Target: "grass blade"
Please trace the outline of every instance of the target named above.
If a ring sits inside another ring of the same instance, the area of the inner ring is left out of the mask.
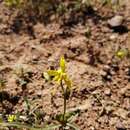
[[[75,130],[80,130],[76,124],[67,123],[67,127],[68,126],[74,129]]]
[[[35,128],[31,126],[25,124],[13,123],[6,123],[2,122],[1,124],[0,122],[0,126],[5,127],[12,127],[25,128],[31,130],[55,130],[55,129],[60,127],[62,125],[52,125],[42,128]]]

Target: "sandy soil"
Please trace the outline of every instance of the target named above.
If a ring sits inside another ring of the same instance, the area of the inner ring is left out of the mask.
[[[95,8],[96,11],[90,15],[81,16],[78,22],[64,26],[57,22],[52,22],[46,25],[40,22],[33,24],[29,22],[22,26],[24,19],[15,19],[15,15],[14,11],[7,8],[0,2],[0,78],[6,81],[6,86],[0,96],[4,93],[4,98],[2,99],[4,106],[1,105],[0,110],[0,114],[9,114],[19,112],[23,115],[26,115],[26,111],[24,97],[26,96],[32,104],[32,108],[35,108],[43,113],[40,124],[44,124],[44,121],[51,121],[51,117],[57,113],[62,111],[63,103],[62,97],[59,91],[57,91],[53,101],[50,91],[57,86],[53,83],[47,83],[43,77],[43,73],[49,68],[57,68],[59,59],[63,54],[67,61],[67,70],[73,82],[74,89],[70,100],[67,105],[69,111],[70,110],[80,108],[80,112],[74,122],[79,126],[81,130],[130,130],[130,61],[129,57],[124,57],[122,60],[115,56],[116,51],[121,48],[130,49],[130,35],[129,30],[120,33],[114,31],[107,25],[107,20],[113,16],[119,14],[123,16],[125,20],[124,25],[129,29],[130,27],[130,11],[129,6],[121,8],[118,12],[114,12],[109,8],[104,7],[99,9],[99,7]],[[25,74],[24,78],[20,78],[21,68],[23,68]],[[27,82],[24,84],[24,79]]]

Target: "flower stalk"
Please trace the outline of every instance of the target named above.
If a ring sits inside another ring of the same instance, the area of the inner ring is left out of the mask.
[[[61,57],[60,62],[60,66],[58,70],[48,70],[47,73],[49,76],[52,76],[54,81],[58,83],[61,88],[64,100],[64,104],[63,108],[64,106],[63,110],[62,119],[61,124],[62,122],[63,127],[65,127],[67,123],[66,117],[66,113],[67,101],[69,98],[71,90],[71,81],[68,76],[66,72],[66,66],[64,57]]]

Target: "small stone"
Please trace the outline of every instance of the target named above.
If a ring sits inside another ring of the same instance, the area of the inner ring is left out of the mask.
[[[107,74],[108,73],[104,71],[100,71],[101,76],[106,76]]]
[[[110,120],[110,125],[115,126],[115,125],[119,119],[117,118],[119,117],[111,117]]]
[[[109,80],[111,80],[112,77],[110,76],[112,75],[108,75],[107,78]]]
[[[111,70],[110,73],[111,75],[115,75],[116,74],[115,71]]]
[[[120,91],[120,94],[124,96],[127,89],[126,88],[122,88]]]
[[[128,116],[128,111],[126,111],[126,110],[122,108],[120,108],[116,109],[116,110],[113,114],[124,119],[126,119]]]
[[[111,0],[111,4],[114,5],[118,5],[119,1],[120,0]]]
[[[123,16],[120,16],[119,15],[112,17],[109,21],[108,19],[108,24],[112,27],[117,27],[122,25],[124,19]]]
[[[111,106],[106,106],[105,109],[107,115],[108,115],[114,111],[114,108]]]
[[[130,87],[128,88],[127,89],[125,93],[125,97],[126,97],[130,98]]]
[[[31,94],[35,93],[34,89],[29,89],[28,93],[31,95]]]
[[[110,66],[109,65],[105,65],[103,69],[105,71],[109,71],[110,70]]]
[[[104,91],[105,95],[110,96],[111,94],[111,90],[109,89],[107,89]]]
[[[114,40],[118,38],[118,35],[116,34],[114,34],[110,36],[110,40]]]
[[[42,95],[42,91],[38,91],[37,94],[38,97],[41,97]]]
[[[116,125],[116,129],[119,130],[127,130],[124,125],[120,122],[119,121]]]
[[[97,130],[92,126],[90,126],[90,130]]]
[[[121,89],[119,93],[120,94],[126,97],[130,97],[130,85],[125,86],[127,87]]]

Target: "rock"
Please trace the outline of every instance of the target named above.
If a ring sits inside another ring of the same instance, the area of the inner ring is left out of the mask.
[[[104,92],[105,95],[110,96],[111,94],[111,90],[110,89],[106,89]]]
[[[91,125],[89,129],[92,130],[97,130],[92,126]]]
[[[100,72],[101,77],[102,76],[106,76],[107,74],[108,73],[102,70]]]
[[[128,97],[130,97],[130,84],[128,85],[124,88],[121,89],[119,93],[120,94],[123,96]]]
[[[108,19],[108,24],[112,27],[117,27],[122,25],[124,19],[123,16],[120,16],[119,15],[112,17],[109,21]]]
[[[113,114],[124,119],[126,119],[128,116],[128,111],[126,111],[126,110],[122,108],[120,108],[116,109],[116,110]]]
[[[119,121],[116,125],[116,129],[119,130],[127,130],[127,128],[125,128],[125,126],[120,122]]]
[[[128,88],[125,94],[125,98],[126,97],[130,98],[130,88]]]
[[[111,0],[111,4],[114,5],[118,5],[119,1],[120,0]]]
[[[103,68],[104,71],[108,71],[112,68],[108,65],[105,65]]]
[[[42,91],[41,90],[37,92],[37,96],[40,98],[42,95]]]
[[[110,121],[110,125],[115,126],[115,125],[119,119],[118,117],[111,117],[109,123]]]
[[[115,40],[119,37],[118,36],[117,34],[113,34],[110,36],[110,40]]]
[[[111,114],[114,110],[113,106],[106,106],[105,109],[107,115]]]

